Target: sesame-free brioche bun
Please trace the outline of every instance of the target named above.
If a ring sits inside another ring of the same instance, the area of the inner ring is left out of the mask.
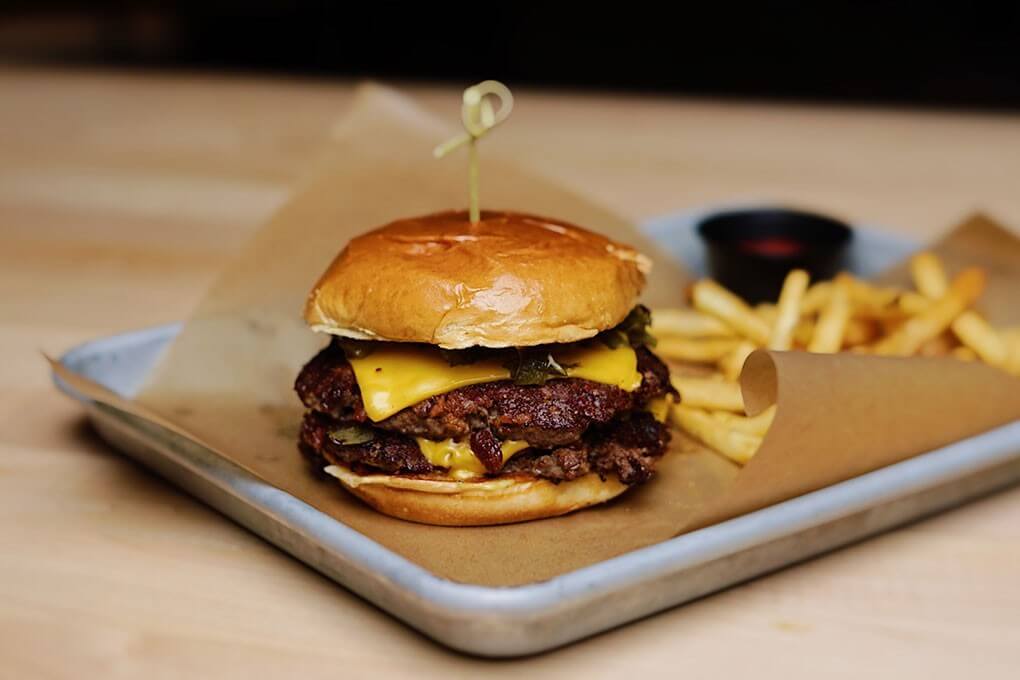
[[[466,213],[452,211],[396,221],[351,240],[310,291],[304,317],[313,330],[360,339],[426,343],[448,348],[527,346],[578,341],[617,325],[631,310],[650,270],[650,260],[633,249],[563,221],[510,212],[483,212],[478,224],[471,224]]]
[[[331,465],[324,470],[338,479],[347,490],[378,511],[395,518],[427,524],[453,526],[477,526],[514,523],[557,516],[609,501],[629,488],[613,476],[603,480],[593,472],[573,480],[556,483],[541,479],[500,479],[481,481],[449,481],[411,478],[381,474],[361,476],[343,466]]]

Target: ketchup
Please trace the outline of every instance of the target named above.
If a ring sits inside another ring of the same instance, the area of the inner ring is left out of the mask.
[[[752,254],[777,257],[799,255],[804,249],[804,244],[792,238],[781,236],[773,236],[756,239],[745,239],[738,242],[739,248],[745,252]]]

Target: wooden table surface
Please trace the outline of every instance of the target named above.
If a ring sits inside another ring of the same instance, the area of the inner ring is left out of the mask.
[[[296,677],[511,676],[517,678],[583,672],[584,677],[882,677],[1018,677],[1020,665],[1020,488],[550,654],[513,662],[483,661],[450,654],[110,450],[85,426],[78,406],[53,390],[39,350],[55,353],[95,336],[184,318],[231,251],[276,208],[350,98],[350,84],[177,75],[0,70],[0,487],[0,677]],[[733,199],[765,199],[792,203],[883,225],[914,237],[929,238],[978,207],[1020,226],[1020,117],[992,116],[519,91],[515,116],[486,144],[528,158],[562,180],[636,219]],[[455,89],[413,88],[424,105],[454,120],[459,105]]]

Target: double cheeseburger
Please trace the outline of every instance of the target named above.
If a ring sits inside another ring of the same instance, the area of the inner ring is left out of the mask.
[[[302,369],[294,387],[307,409],[300,434],[300,450],[317,466],[340,481],[346,489],[382,513],[417,522],[459,526],[509,523],[554,516],[602,503],[651,478],[671,436],[664,422],[669,400],[675,397],[666,365],[649,350],[648,310],[635,304],[651,263],[635,250],[568,223],[524,214],[485,211],[474,225],[463,212],[447,212],[393,222],[352,240],[321,277],[308,296],[304,317],[312,330],[332,336],[330,343]]]

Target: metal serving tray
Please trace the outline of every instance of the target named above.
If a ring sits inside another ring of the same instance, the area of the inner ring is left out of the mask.
[[[955,505],[1020,481],[1020,421],[807,495],[541,582],[517,587],[495,588],[461,584],[441,579],[288,494],[261,481],[216,454],[158,426],[86,397],[55,377],[58,387],[83,403],[94,426],[105,440],[245,527],[432,638],[457,650],[490,657],[509,657],[545,651],[662,610]],[[162,351],[180,329],[177,324],[95,340],[69,351],[60,361],[67,368],[130,398],[140,387]],[[690,235],[692,215],[654,221],[647,229],[698,271],[696,244]],[[897,260],[911,245],[866,232],[856,243],[858,260]],[[876,257],[865,258],[870,248]]]

